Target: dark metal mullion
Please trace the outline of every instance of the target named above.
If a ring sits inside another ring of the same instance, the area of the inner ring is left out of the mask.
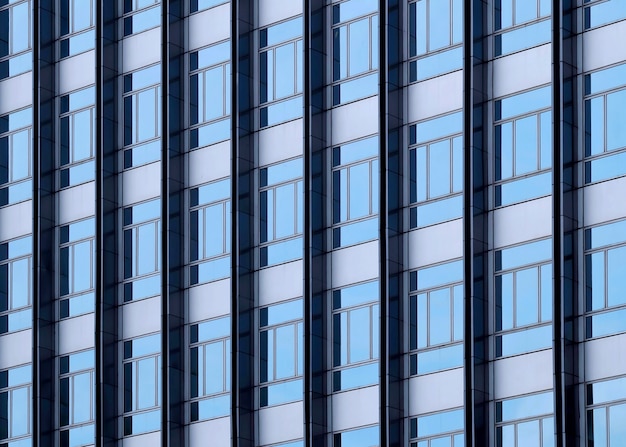
[[[464,0],[463,46],[464,57],[463,76],[463,126],[464,168],[463,203],[464,261],[463,265],[464,271],[464,376],[464,388],[465,446],[474,447],[474,430],[475,426],[474,409],[474,358],[473,297],[473,270],[474,248],[472,241],[473,235],[473,206],[472,145],[472,121],[473,97],[472,93],[473,81],[472,77],[473,71],[472,48],[473,38],[473,0]]]
[[[230,423],[232,446],[239,447],[239,379],[238,375],[239,365],[238,359],[239,347],[239,322],[238,318],[239,312],[238,298],[239,288],[238,274],[239,254],[238,225],[239,220],[238,183],[238,168],[239,146],[238,119],[239,110],[238,103],[238,92],[237,85],[239,62],[238,58],[239,46],[239,28],[238,24],[239,14],[239,0],[230,0],[231,14],[231,28],[230,32],[231,44],[231,163],[231,229],[231,263],[230,267],[231,273],[231,310],[231,408]]]
[[[40,178],[41,173],[40,160],[40,94],[39,90],[40,70],[40,19],[39,15],[40,7],[40,0],[32,0],[32,23],[33,36],[32,40],[33,54],[32,74],[33,90],[32,148],[33,154],[33,166],[32,175],[33,179],[32,208],[33,222],[32,245],[33,291],[32,314],[32,401],[33,408],[32,417],[33,436],[32,437],[33,447],[39,447],[39,434],[41,405],[39,399],[39,382],[41,366],[39,348],[39,322],[41,301],[40,296],[41,291],[40,284],[40,217],[39,213],[40,207]]]
[[[388,324],[388,276],[387,219],[387,152],[388,126],[387,63],[388,59],[387,36],[387,0],[379,0],[379,93],[379,174],[379,289],[379,317],[380,321],[379,332],[379,369],[380,373],[379,394],[379,423],[380,447],[387,447],[389,436],[388,429],[389,425],[388,421],[389,417],[388,386]]]
[[[169,373],[170,317],[169,301],[170,297],[169,288],[169,187],[169,63],[169,2],[165,1],[160,4],[162,9],[161,32],[161,161],[161,357],[161,388],[161,443],[163,447],[169,446],[170,431],[169,386]]]
[[[304,90],[303,94],[304,104],[303,118],[304,178],[303,184],[304,198],[304,232],[303,268],[304,334],[304,436],[305,446],[312,447],[313,443],[312,415],[313,411],[312,384],[312,335],[312,299],[311,278],[313,273],[311,256],[312,232],[311,211],[312,203],[311,196],[312,178],[311,167],[312,146],[311,137],[311,97],[312,93],[311,76],[311,49],[311,7],[310,0],[303,0],[304,21],[303,38],[303,72],[304,80],[303,84]]]
[[[95,242],[96,246],[95,267],[95,346],[95,423],[95,443],[99,446],[103,445],[103,436],[104,414],[103,408],[104,394],[103,366],[102,357],[104,352],[103,347],[102,326],[103,308],[102,297],[104,292],[103,271],[103,249],[104,245],[103,226],[103,176],[102,172],[103,166],[103,122],[104,118],[103,103],[103,44],[102,31],[103,21],[102,0],[95,0],[96,15],[95,70],[96,109],[95,188],[95,221],[96,227]]]
[[[554,393],[554,414],[556,441],[555,445],[565,447],[566,440],[564,414],[566,415],[564,394],[563,359],[564,351],[563,334],[562,275],[563,271],[562,238],[562,166],[561,148],[562,142],[561,131],[562,83],[561,62],[562,58],[561,31],[561,18],[562,8],[560,0],[552,0],[552,75],[553,151],[553,171],[552,209],[553,223],[552,229],[553,243],[553,341]]]

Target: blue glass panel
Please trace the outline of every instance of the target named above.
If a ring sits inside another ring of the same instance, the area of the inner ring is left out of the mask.
[[[125,225],[138,223],[153,219],[160,217],[161,210],[161,206],[160,199],[150,201],[135,205],[131,208],[132,210],[132,218],[131,222],[124,222]],[[128,210],[129,208],[125,209]]]
[[[230,60],[230,40],[222,43],[197,51],[197,68],[202,68],[207,67],[223,62]]]
[[[139,90],[145,87],[156,84],[160,83],[161,77],[161,68],[160,64],[152,66],[132,73],[132,74],[125,76],[125,78],[129,77],[133,80],[130,83],[130,89],[125,88],[125,92],[132,90]],[[155,11],[159,11],[159,8],[154,8]]]
[[[519,24],[533,20],[537,18],[538,14],[537,1],[525,1],[515,1],[515,18],[516,24]]]
[[[377,384],[379,379],[379,367],[378,363],[372,363],[362,366],[344,369],[333,372],[333,391],[340,391],[362,387]]]
[[[273,265],[292,260],[297,259],[302,257],[303,245],[302,238],[298,237],[281,243],[275,243],[263,248],[262,250],[266,250],[266,263],[260,263],[264,266]]]
[[[550,172],[523,178],[519,180],[511,181],[496,186],[495,193],[496,197],[495,201],[497,206],[504,206],[529,200],[551,194],[552,188],[552,177]]]
[[[303,113],[303,107],[302,96],[298,96],[291,99],[275,103],[261,109],[261,127],[270,126],[284,122],[301,117]]]
[[[160,410],[159,410],[142,413],[132,415],[132,434],[136,434],[159,430],[161,421],[161,414]]]
[[[275,329],[275,337],[276,355],[275,362],[276,372],[275,379],[281,379],[296,376],[296,329],[295,325],[289,325],[287,326],[282,326]]]
[[[454,340],[459,341],[463,339],[464,317],[464,307],[463,285],[453,287],[454,317]]]
[[[378,11],[378,2],[375,0],[350,0],[333,6],[333,24],[344,22],[363,15]]]
[[[457,133],[462,131],[463,116],[462,112],[457,112],[452,114],[451,114],[419,123],[415,126],[416,132],[416,142],[421,143],[439,139],[443,137]]]
[[[333,297],[333,309],[346,308],[365,303],[373,302],[378,300],[379,293],[378,289],[379,285],[378,281],[370,282],[349,287],[335,291]]]
[[[344,225],[333,230],[333,248],[345,247],[375,239],[378,237],[379,226],[377,217],[357,222],[352,224]]]
[[[417,437],[427,437],[454,431],[462,430],[464,426],[464,413],[463,409],[458,409],[456,410],[448,411],[420,417],[417,418]]]
[[[463,67],[463,48],[459,47],[444,51],[425,57],[418,59],[415,63],[415,68],[414,73],[411,73],[411,82],[416,81],[420,81],[454,71],[459,70]]]
[[[70,373],[87,369],[93,368],[95,363],[95,358],[93,350],[89,350],[74,354],[69,356],[69,371]]]
[[[539,287],[538,268],[534,267],[532,268],[523,270],[516,272],[516,325],[521,326],[539,323]]]
[[[626,309],[608,312],[588,317],[586,322],[587,330],[587,338],[606,336],[626,331]]]
[[[33,56],[31,51],[27,53],[24,53],[18,56],[11,57],[10,59],[0,62],[0,79],[3,79],[7,77],[14,76],[24,73],[32,69],[32,60]]]
[[[18,437],[29,433],[30,421],[29,413],[30,413],[30,387],[24,387],[22,388],[14,389],[11,393],[11,406],[10,429],[12,437]]]
[[[11,50],[12,54],[16,54],[28,49],[29,47],[29,32],[30,28],[29,11],[30,2],[25,2],[11,8],[13,25],[12,28]]]
[[[626,377],[622,377],[615,379],[598,382],[588,385],[587,400],[587,405],[596,405],[624,399],[626,399]]]
[[[349,26],[349,60],[348,75],[353,76],[368,71],[370,68],[370,27],[369,18],[368,18],[351,23]]]
[[[161,288],[161,275],[155,275],[147,278],[143,278],[139,280],[136,280],[131,283],[131,296],[132,300],[137,300],[158,295],[160,294]]]
[[[497,342],[500,346],[497,350],[497,356],[510,356],[552,347],[552,326],[548,325],[507,334],[503,335],[498,338]]]
[[[600,181],[618,177],[626,174],[626,153],[622,152],[617,154],[597,159],[586,163],[585,170],[585,180],[587,183]]]
[[[524,114],[551,106],[551,87],[547,86],[503,99],[495,102],[495,108],[496,120],[505,119]]]
[[[544,322],[552,320],[552,286],[553,277],[552,264],[540,266],[541,278],[541,321]]]
[[[444,347],[418,353],[418,361],[417,373],[421,375],[447,369],[455,368],[463,366],[463,344],[445,347]]]
[[[221,200],[228,199],[230,196],[230,179],[227,179],[216,182],[202,186],[198,188],[198,201],[193,205],[201,205]]]
[[[453,187],[452,192],[461,192],[463,188],[463,146],[462,137],[457,137],[452,140],[453,144]]]
[[[607,251],[607,306],[614,306],[626,303],[626,247],[621,247]]]
[[[430,145],[429,150],[429,197],[432,198],[439,196],[445,195],[450,193],[451,185],[451,149],[449,140],[444,140]]]
[[[302,380],[294,380],[277,384],[271,385],[267,387],[267,406],[271,406],[303,399],[303,384]]]
[[[225,395],[202,400],[198,402],[198,415],[200,420],[206,419],[210,419],[225,416],[230,413],[230,395]]]
[[[335,435],[335,437],[340,436],[340,444],[334,443],[334,447],[360,447],[378,444],[379,434],[379,427],[377,426],[344,432],[339,435]],[[351,0],[356,1],[358,0]]]
[[[361,77],[333,86],[333,105],[345,104],[346,103],[377,94],[379,85],[378,84],[378,76],[377,72],[369,75]]]
[[[379,145],[378,136],[368,138],[333,148],[333,166],[338,166],[344,164],[348,164],[356,161],[373,157],[378,155]]]
[[[78,185],[95,179],[95,161],[90,161],[92,162],[83,163],[72,167],[66,170],[68,176],[66,181],[67,182],[61,185],[62,187]],[[65,171],[61,171],[62,174]]]
[[[161,156],[161,140],[157,140],[149,143],[136,146],[126,151],[130,156],[129,162],[125,164],[124,168],[136,167],[156,161],[160,160]]]
[[[8,132],[32,125],[33,112],[31,107],[11,113],[0,118],[0,133]]]
[[[141,356],[160,352],[161,348],[161,338],[160,334],[156,334],[152,335],[134,339],[132,341],[132,356],[135,357],[141,357]]]
[[[129,29],[127,24],[126,26],[124,35],[126,36],[134,33],[138,33],[157,26],[160,24],[161,16],[161,11],[160,7],[155,7],[135,14],[126,20],[131,20]]]
[[[626,84],[626,63],[613,67],[595,72],[585,76],[585,93],[589,95],[612,89]],[[606,4],[614,3],[616,2],[606,2]]]
[[[429,312],[430,336],[430,345],[433,345],[450,342],[452,333],[451,320],[452,319],[450,289],[446,288],[430,292]]]
[[[622,148],[626,145],[626,127],[623,122],[623,114],[626,109],[626,90],[623,90],[607,95],[606,100],[606,150],[612,150]]]
[[[279,99],[293,95],[295,92],[296,65],[295,60],[295,46],[293,42],[279,47],[274,50],[275,60],[275,94],[274,99]],[[268,77],[271,83],[271,77]]]
[[[540,169],[551,167],[552,163],[552,119],[551,112],[545,112],[540,115]]]
[[[199,264],[198,265],[198,281],[194,283],[200,283],[209,282],[228,277],[231,273],[230,256],[220,258]]]
[[[421,269],[417,271],[417,290],[423,290],[428,289],[442,285],[462,281],[463,275],[463,263],[462,259],[457,261],[449,262],[432,267]]]
[[[593,442],[593,446],[603,447],[607,447],[607,414],[606,416],[607,408],[597,408],[589,411],[591,412],[590,418],[591,428],[589,426],[588,439]]]
[[[303,22],[302,17],[297,17],[297,18],[275,25],[261,31],[261,48],[274,45],[283,42],[290,40],[297,37],[301,37],[303,32]]]
[[[604,2],[599,2],[585,10],[585,27],[586,29],[595,27],[614,22],[623,18],[626,17],[626,10],[623,3],[618,0],[611,0]]]
[[[586,233],[585,249],[593,249],[626,241],[626,220],[616,222],[595,227],[587,230]]]
[[[605,149],[605,121],[604,96],[600,96],[586,101],[585,106],[586,136],[586,156],[603,153]]]
[[[269,186],[285,182],[293,179],[302,177],[303,169],[303,163],[301,158],[297,158],[289,161],[270,166],[270,167],[261,169],[261,186]]]
[[[11,136],[11,165],[9,170],[12,181],[18,181],[27,178],[30,174],[30,130],[25,130],[20,132],[16,133]]]
[[[540,22],[517,29],[495,36],[496,56],[504,55],[536,46],[541,44],[550,42],[551,34],[551,20],[545,20]]]
[[[462,217],[463,205],[462,195],[446,199],[438,200],[434,202],[419,206],[416,209],[416,215],[415,222],[412,222],[411,227],[423,227],[451,220]]]
[[[204,93],[199,93],[199,100],[200,116],[202,121],[209,121],[220,117],[224,115],[226,97],[229,92],[226,92],[224,85],[225,75],[223,66],[219,66],[208,70],[201,75],[200,79],[204,78]]]
[[[202,323],[198,325],[198,341],[200,342],[207,341],[219,338],[228,337],[230,334],[230,316],[221,318]]]
[[[430,1],[430,15],[429,20],[430,24],[429,29],[429,51],[433,51],[450,45],[451,29],[451,20],[450,1]]]
[[[370,347],[371,339],[371,322],[370,307],[364,307],[349,311],[349,333],[350,359],[350,363],[353,363],[370,359],[371,357]]]
[[[72,56],[92,49],[95,47],[95,42],[96,38],[95,31],[91,30],[71,37],[62,43],[62,57]]]
[[[268,307],[261,310],[261,326],[268,326],[280,324],[289,321],[300,319],[303,317],[303,308],[302,299],[292,301]]]
[[[95,296],[93,292],[82,295],[70,298],[69,300],[69,312],[68,317],[71,317],[91,312],[93,312],[95,308]]]
[[[204,368],[206,384],[205,393],[203,394],[214,394],[224,391],[224,360],[225,362],[224,343],[221,341],[206,345],[205,349]]]
[[[8,243],[8,259],[19,257],[28,254],[32,253],[32,236],[27,236],[22,238],[16,239]]]
[[[540,435],[540,420],[534,420],[517,424],[517,446],[534,445],[540,445],[541,438]]]
[[[69,443],[70,447],[76,447],[86,445],[90,445],[95,443],[95,426],[92,424],[88,425],[82,426],[69,429]]]
[[[553,413],[553,392],[549,392],[505,400],[501,402],[501,418],[496,422],[503,422],[549,414]]]
[[[537,116],[530,116],[515,121],[515,175],[520,175],[538,170],[538,123]]]
[[[32,367],[31,364],[15,368],[9,369],[8,374],[8,387],[13,387],[21,385],[30,383],[32,380]]]
[[[200,11],[206,9],[216,6],[221,4],[228,3],[228,1],[222,0],[196,0],[196,4],[194,8],[193,7],[191,12],[193,12]],[[193,0],[192,3],[194,3]]]
[[[92,407],[92,390],[91,386],[92,384],[91,373],[85,373],[76,375],[72,378],[73,382],[74,399],[73,406],[73,423],[80,423],[88,421],[91,419]]]

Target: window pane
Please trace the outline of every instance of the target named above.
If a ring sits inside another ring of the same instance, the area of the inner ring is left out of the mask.
[[[538,298],[539,292],[538,277],[538,268],[532,268],[516,272],[516,303],[517,325],[520,326],[537,323],[538,319]]]
[[[608,306],[612,306],[626,303],[626,247],[621,247],[608,251],[607,267],[608,281]]]
[[[276,379],[280,379],[294,376],[296,374],[295,367],[295,350],[296,346],[295,341],[295,329],[293,325],[278,327],[275,332],[276,336]]]
[[[588,439],[593,442],[593,447],[607,447],[607,429],[606,412],[606,408],[598,408],[590,411],[590,421],[591,425],[590,430],[588,434]]]
[[[513,273],[502,275],[496,278],[496,282],[497,292],[499,295],[501,306],[501,324],[500,330],[505,330],[513,328]]]
[[[368,17],[367,19],[360,20],[349,25],[349,75],[353,76],[369,70],[369,49],[370,41],[369,28],[370,26]]]
[[[155,137],[157,135],[156,124],[156,105],[157,107],[155,89],[150,89],[137,94],[137,123],[138,127],[137,136],[137,141],[141,141]]]
[[[294,234],[295,228],[295,190],[295,184],[289,184],[276,188],[275,192],[276,202],[276,238],[286,237]]]
[[[538,154],[537,145],[537,116],[531,116],[526,118],[520,119],[515,122],[515,174],[519,175],[537,170],[537,158]]]
[[[92,265],[91,267],[92,256],[91,241],[87,241],[74,246],[74,256],[73,283],[73,292],[83,291],[91,288]]]
[[[22,259],[12,263],[11,292],[11,308],[15,309],[26,306],[28,305],[30,300],[29,287],[30,282],[29,279],[29,259]]]
[[[607,150],[612,150],[626,146],[626,126],[624,126],[623,119],[624,110],[626,110],[626,89],[618,92],[607,95],[606,114],[607,112],[606,120]]]
[[[30,28],[29,23],[29,2],[25,2],[12,8],[13,19],[12,36],[12,54],[16,54],[29,48],[29,32]]]
[[[30,174],[29,153],[30,141],[29,130],[25,130],[12,135],[11,171],[10,176],[10,181],[16,181],[28,177]]]
[[[223,253],[224,249],[224,205],[220,203],[220,204],[208,207],[206,210],[206,217],[204,221],[208,227],[205,232],[206,238],[205,257],[211,257]],[[200,229],[201,233],[204,229]]]
[[[149,224],[138,227],[138,247],[137,274],[139,275],[152,272],[156,270],[156,225],[154,222]]]
[[[430,46],[429,50],[432,51],[442,48],[450,44],[450,0],[443,0],[435,1],[431,0],[429,4],[430,8],[430,19],[429,23],[430,37]]]
[[[446,288],[441,290],[434,291],[430,293],[429,321],[430,327],[430,343],[431,345],[449,342],[451,338],[451,319],[450,296],[450,289]]]
[[[587,101],[585,105],[586,107],[586,155],[593,155],[601,153],[604,151],[604,97],[598,97]]]
[[[27,386],[22,388],[16,389],[11,392],[11,413],[9,418],[11,422],[10,428],[12,437],[24,435],[29,432],[30,421],[29,408],[30,407],[29,390]]]
[[[294,43],[289,43],[291,44],[284,45],[275,49],[276,76],[275,80],[276,84],[276,92],[275,99],[279,99],[285,97],[293,95],[295,88],[295,64]],[[269,82],[273,82],[270,78]]]
[[[451,172],[450,147],[450,140],[446,140],[441,142],[435,143],[430,145],[429,155],[430,155],[429,171],[430,193],[430,198],[432,198],[450,193],[450,176]]]
[[[156,405],[156,375],[155,358],[146,358],[148,359],[141,360],[137,362],[137,369],[138,373],[137,382],[137,409],[142,409],[151,407]]]
[[[626,404],[610,406],[609,411],[609,424],[610,428],[609,437],[609,444],[612,446],[626,445]]]
[[[73,157],[72,161],[79,161],[91,157],[92,129],[91,109],[89,109],[75,114],[73,118],[73,132],[72,139]]]
[[[77,374],[73,379],[73,397],[74,401],[73,404],[73,423],[78,423],[85,422],[91,419],[91,401],[92,397],[91,384],[91,373]]]
[[[371,328],[370,325],[370,308],[367,307],[350,311],[350,363],[366,360],[370,359]]]
[[[205,394],[220,393],[224,388],[224,353],[223,348],[224,344],[221,340],[220,342],[208,344],[205,348],[206,353],[205,358],[204,370],[206,375],[206,389]]]
[[[224,79],[224,71],[222,66],[206,71],[205,78],[206,97],[202,98],[202,101],[206,108],[204,117],[204,121],[212,120],[223,115],[224,113],[224,87],[223,83]]]
[[[363,163],[349,168],[349,192],[350,196],[349,211],[349,218],[354,219],[368,215],[369,215],[370,193],[369,163]]]

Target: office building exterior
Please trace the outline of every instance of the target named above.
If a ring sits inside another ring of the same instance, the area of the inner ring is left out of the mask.
[[[626,48],[626,4],[621,0],[0,0],[0,447],[160,446],[315,447],[613,447],[626,445]]]

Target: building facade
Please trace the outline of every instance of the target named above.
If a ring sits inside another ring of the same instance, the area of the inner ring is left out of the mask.
[[[617,0],[0,0],[0,447],[168,446],[263,447],[613,447],[626,445],[626,50],[626,2]]]

